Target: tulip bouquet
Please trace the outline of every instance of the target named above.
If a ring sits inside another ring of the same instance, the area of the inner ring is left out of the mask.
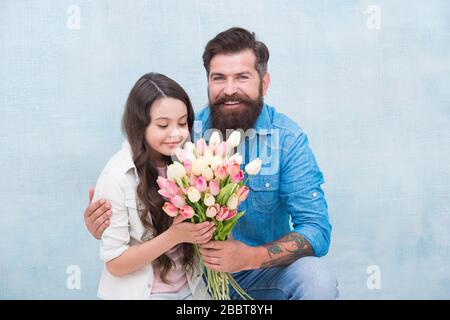
[[[185,143],[184,147],[175,149],[175,153],[178,160],[169,165],[167,171],[167,178],[158,177],[159,192],[166,200],[162,209],[170,216],[174,217],[180,215],[194,223],[210,221],[217,225],[212,239],[220,241],[226,240],[237,221],[244,215],[244,211],[238,212],[239,204],[248,197],[249,190],[244,179],[244,172],[241,168],[242,156],[238,153],[234,153],[235,148],[240,144],[240,131],[234,131],[226,141],[222,141],[218,133],[214,132],[211,137],[208,145],[204,139],[200,139],[194,144],[190,142]],[[230,284],[243,299],[251,298],[243,290],[229,273],[219,272],[206,268],[202,263],[207,279],[207,286],[214,300],[230,300],[229,286]],[[261,159],[256,159],[245,166],[245,171],[249,176],[258,174],[261,167]],[[197,244],[195,246],[196,253],[202,261]]]

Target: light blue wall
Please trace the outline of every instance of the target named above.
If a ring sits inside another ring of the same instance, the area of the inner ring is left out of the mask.
[[[383,298],[450,298],[450,5],[448,1],[161,1],[3,1],[0,5],[0,158],[1,168],[0,191],[0,299],[28,298],[95,299],[101,263],[98,257],[98,242],[87,233],[81,216],[87,203],[87,188],[93,184],[108,158],[119,148],[121,143],[120,120],[125,100],[133,84],[144,72],[158,71],[176,79],[186,88],[198,110],[207,101],[205,76],[201,60],[202,51],[207,41],[219,32],[237,24],[252,30],[269,46],[271,54],[269,66],[272,82],[266,101],[295,119],[309,135],[311,145],[326,178],[325,187],[333,230],[332,246],[326,259],[338,276],[342,298],[374,299]],[[81,289],[67,288],[67,268],[73,265],[81,271]],[[369,289],[374,276],[370,274],[371,266],[380,269],[381,289]],[[73,8],[80,9],[80,29],[75,29],[77,16]]]

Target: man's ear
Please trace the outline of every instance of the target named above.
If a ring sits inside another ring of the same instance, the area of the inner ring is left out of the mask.
[[[270,75],[267,71],[266,73],[262,79],[262,95],[265,96],[269,87],[270,81]]]

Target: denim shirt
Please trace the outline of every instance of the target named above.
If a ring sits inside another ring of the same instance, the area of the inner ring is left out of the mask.
[[[238,152],[243,156],[244,160],[241,167],[258,157],[262,160],[262,169],[258,175],[249,177],[248,185],[250,189],[248,199],[241,204],[239,210],[245,210],[245,215],[241,218],[232,231],[233,238],[252,246],[257,246],[274,241],[293,231],[303,236],[312,246],[315,256],[324,256],[328,251],[330,242],[331,228],[328,217],[328,206],[321,186],[324,182],[323,175],[318,166],[309,145],[307,136],[296,122],[265,103],[254,127],[253,134],[248,131],[245,135],[246,139],[238,148]],[[212,121],[208,105],[196,114],[196,120],[194,124],[194,141],[202,137],[208,141],[211,134]]]

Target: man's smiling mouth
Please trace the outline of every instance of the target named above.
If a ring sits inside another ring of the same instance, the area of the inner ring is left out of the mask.
[[[229,109],[234,109],[238,108],[241,104],[241,102],[239,101],[228,101],[224,103],[223,104],[224,108]]]

